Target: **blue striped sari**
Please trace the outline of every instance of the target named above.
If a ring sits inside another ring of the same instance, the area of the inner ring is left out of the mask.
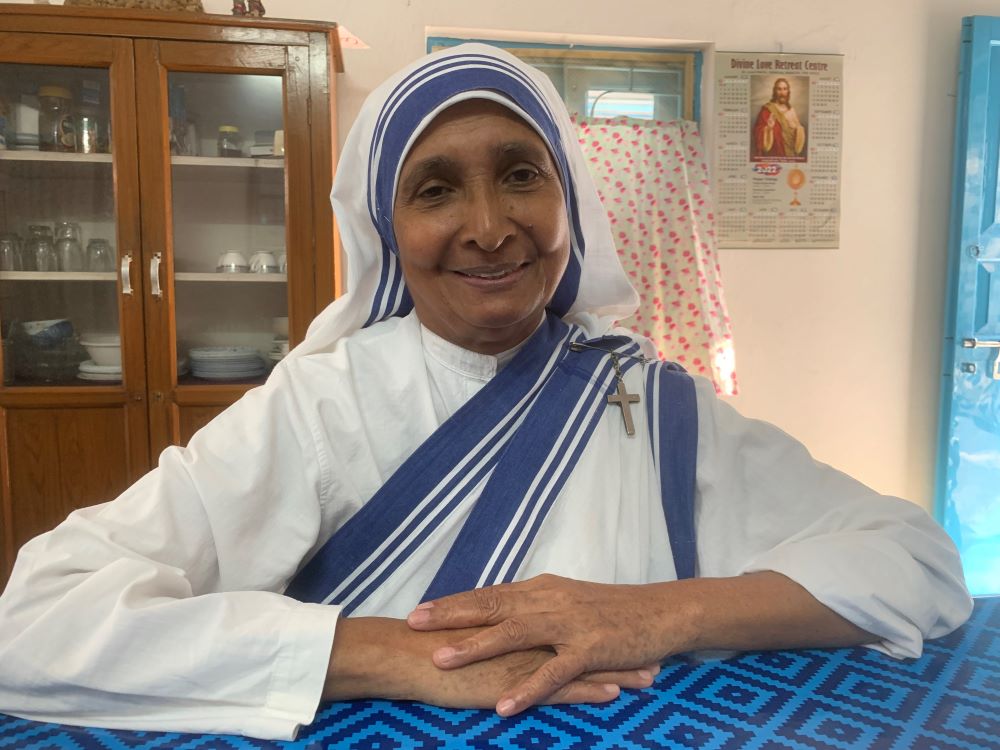
[[[570,350],[569,344],[586,340],[583,331],[552,314],[509,364],[411,454],[369,502],[332,535],[289,585],[286,594],[302,601],[340,604],[347,615],[363,603],[462,503],[485,483],[459,534],[422,599],[426,600],[478,587],[513,581],[547,514],[576,465],[616,389],[617,381],[610,352],[618,353],[622,373],[639,364],[639,344],[624,336],[585,341],[596,349]],[[697,416],[693,380],[672,364],[647,364],[644,389],[650,442],[657,471],[677,577],[688,578],[695,574],[694,513],[694,474],[697,444]]]

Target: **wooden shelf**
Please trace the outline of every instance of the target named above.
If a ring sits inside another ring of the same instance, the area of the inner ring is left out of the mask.
[[[41,151],[24,151],[0,150],[0,161],[5,160],[27,162],[61,162],[111,163],[114,159],[111,153],[99,153],[85,154]]]
[[[171,164],[175,166],[206,167],[245,168],[284,169],[284,159],[280,157],[259,157],[255,158],[243,157],[229,157],[171,156]]]
[[[287,274],[281,273],[220,273],[179,272],[174,274],[175,281],[196,282],[248,283],[283,283],[287,281]]]
[[[57,281],[61,282],[72,281],[98,281],[115,282],[118,275],[114,272],[48,272],[26,271],[5,271],[0,273],[0,280],[11,281]]]

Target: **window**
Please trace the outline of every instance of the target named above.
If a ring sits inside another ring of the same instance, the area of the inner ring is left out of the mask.
[[[470,41],[478,41],[500,47],[540,69],[550,78],[571,111],[590,117],[611,117],[624,116],[642,119],[670,120],[677,119],[698,120],[700,116],[698,91],[701,68],[701,53],[697,51],[636,49],[521,43],[517,42],[447,37],[430,37],[427,42],[428,52]]]

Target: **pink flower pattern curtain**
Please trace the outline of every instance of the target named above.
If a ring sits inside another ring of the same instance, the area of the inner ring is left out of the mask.
[[[690,372],[711,378],[718,393],[733,395],[738,390],[730,319],[726,309],[717,252],[708,172],[696,123],[684,121],[660,122],[626,118],[592,119],[575,116],[580,141],[611,223],[620,258],[641,300],[635,316],[619,323],[653,340],[662,359],[678,362]]]

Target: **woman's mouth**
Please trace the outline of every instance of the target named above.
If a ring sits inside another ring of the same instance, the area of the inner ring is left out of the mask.
[[[472,279],[476,279],[486,281],[497,281],[508,277],[522,269],[526,264],[504,264],[499,266],[477,267],[455,271],[460,275]]]

